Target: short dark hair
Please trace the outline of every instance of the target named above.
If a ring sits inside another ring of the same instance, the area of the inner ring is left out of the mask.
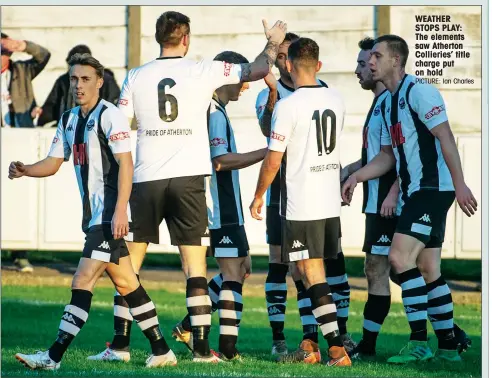
[[[375,41],[373,38],[369,37],[365,37],[365,38],[359,41],[358,44],[358,45],[361,50],[370,50],[374,47],[375,43]]]
[[[2,39],[7,38],[8,38],[10,37],[6,34],[2,32],[1,33],[1,37]]]
[[[233,64],[245,64],[249,63],[248,59],[246,58],[242,55],[236,52],[230,51],[225,51],[220,53],[213,59],[216,61],[221,61]]]
[[[299,64],[305,66],[312,66],[316,65],[319,60],[319,47],[317,43],[313,40],[309,38],[301,37],[290,44],[288,51],[288,59],[292,61],[295,65]]]
[[[102,64],[95,58],[91,55],[86,53],[82,54],[77,53],[73,55],[69,59],[68,63],[71,68],[75,65],[84,65],[93,67],[95,70],[97,75],[101,78],[103,78],[104,74],[104,68]]]
[[[287,32],[283,41],[281,42],[283,43],[287,42],[291,42],[291,43],[299,39],[301,37],[295,33]]]
[[[181,13],[173,11],[169,11],[164,13],[157,19],[156,26],[155,38],[160,47],[171,47],[178,46],[183,36],[189,34],[190,30],[190,18]]]
[[[374,43],[377,44],[377,43],[386,42],[389,49],[393,55],[399,55],[401,58],[401,66],[404,68],[408,58],[409,52],[408,45],[404,39],[396,35],[384,35],[377,38]]]
[[[81,44],[74,46],[69,52],[66,58],[66,62],[68,63],[70,59],[71,56],[78,53],[79,54],[87,54],[92,55],[90,48],[87,45]]]

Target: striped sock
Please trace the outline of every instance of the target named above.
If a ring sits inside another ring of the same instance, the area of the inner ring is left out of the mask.
[[[427,341],[427,312],[428,306],[427,291],[427,287],[423,278],[418,268],[413,268],[402,273],[398,274],[398,278],[401,283],[403,304],[411,330],[410,340],[423,341]]]
[[[320,283],[312,286],[307,290],[311,299],[313,316],[314,315],[318,324],[319,324],[324,337],[327,340],[329,347],[336,346],[342,347],[343,345],[338,328],[336,304],[334,304],[329,285],[326,283]]]
[[[219,296],[223,279],[222,274],[216,274],[208,283],[209,295],[211,300],[212,306],[212,313],[216,311],[218,307]],[[181,323],[184,330],[190,332],[192,331],[190,317],[187,313]]]
[[[381,327],[385,319],[389,312],[391,304],[391,296],[387,295],[379,295],[369,294],[364,310],[363,335],[362,339],[364,347],[371,351],[375,351],[377,337],[378,337]]]
[[[301,279],[298,281],[294,281],[297,289],[297,295],[298,307],[301,321],[303,328],[303,339],[308,339],[318,344],[318,324],[313,314],[311,304],[311,299],[309,298],[309,294],[304,285]]]
[[[191,327],[193,334],[193,340],[194,352],[195,352],[202,356],[206,356],[210,355],[210,350],[208,338],[211,324],[211,300],[208,291],[207,281],[205,277],[192,277],[187,280],[186,297],[186,303],[190,319]]]
[[[431,283],[427,284],[428,296],[428,317],[438,339],[438,348],[441,349],[456,350],[457,346],[454,336],[453,305],[452,296],[449,287],[441,275],[437,280]]]
[[[110,348],[114,350],[123,350],[128,351],[129,349],[131,329],[133,318],[130,312],[128,304],[123,296],[122,296],[117,292],[119,291],[115,291],[114,298],[114,336]],[[139,275],[137,274],[137,278],[140,283]]]
[[[78,289],[72,289],[72,295],[70,304],[65,307],[63,315],[61,319],[57,338],[49,350],[49,355],[52,360],[56,362],[60,362],[64,354],[72,341],[77,335],[86,322],[87,320],[90,309],[92,297],[92,293],[90,291]]]
[[[152,349],[152,354],[156,356],[167,354],[170,350],[160,329],[157,313],[155,306],[143,287],[140,284],[137,289],[124,297],[129,306],[131,315],[149,341]]]
[[[237,352],[236,347],[238,336],[239,326],[241,319],[243,306],[242,299],[242,284],[234,281],[224,281],[221,288],[218,307],[219,307],[220,336],[219,337],[219,351],[224,354],[228,359],[233,358]]]
[[[350,298],[350,287],[349,285],[345,267],[345,261],[343,252],[339,252],[336,259],[324,259],[325,264],[326,278],[331,290],[337,310],[337,320],[340,334],[345,335],[347,332],[347,323],[349,314]]]
[[[288,265],[282,264],[270,263],[265,285],[265,292],[268,316],[272,332],[273,340],[286,340],[283,332],[284,328],[287,294],[286,276],[288,271]]]

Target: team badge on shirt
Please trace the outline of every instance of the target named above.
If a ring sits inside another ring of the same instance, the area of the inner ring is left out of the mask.
[[[374,112],[373,111],[374,116],[378,116],[380,113],[380,106],[376,106],[378,107],[375,107]]]
[[[400,109],[404,109],[405,107],[405,102],[403,96],[401,99],[400,97],[399,105]]]
[[[87,123],[87,127],[88,131],[90,131],[94,128],[95,122],[93,119],[89,120]]]

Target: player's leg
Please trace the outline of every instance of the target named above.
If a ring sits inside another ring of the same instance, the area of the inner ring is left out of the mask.
[[[122,250],[121,257],[118,264],[113,263],[108,265],[106,271],[113,282],[118,293],[124,298],[130,309],[130,313],[150,343],[152,353],[146,361],[146,367],[155,367],[169,365],[176,365],[177,361],[175,355],[170,349],[160,329],[157,312],[154,304],[135,274],[128,253],[125,257],[126,246],[122,245]]]
[[[170,234],[172,244],[177,245],[179,250],[183,269],[186,279],[186,302],[193,335],[193,362],[216,362],[221,361],[210,352],[208,336],[210,331],[212,303],[209,294],[206,273],[207,268],[206,261],[207,246],[202,244],[202,238],[208,224],[205,191],[205,180],[203,176],[190,176],[170,179],[165,206],[165,217]]]
[[[360,358],[374,356],[376,352],[376,342],[382,325],[390,310],[391,302],[389,279],[389,273],[391,269],[388,259],[388,256],[397,221],[397,218],[387,219],[383,218],[378,214],[366,214],[366,222],[364,243],[362,249],[366,254],[364,269],[368,284],[368,299],[365,305],[364,311],[363,336],[355,349],[349,354],[354,358]]]
[[[54,370],[59,368],[62,357],[73,340],[87,321],[91,305],[93,288],[97,280],[105,270],[108,261],[110,261],[112,245],[102,237],[102,232],[89,232],[86,236],[86,240],[82,256],[80,260],[72,281],[72,295],[70,303],[65,308],[60,323],[57,338],[48,351],[38,352],[32,355],[20,353],[15,354],[16,359],[31,369]],[[101,244],[106,241],[107,244]]]
[[[287,297],[287,287],[286,278],[288,271],[288,265],[281,262],[281,224],[278,206],[267,206],[266,223],[267,242],[269,245],[269,266],[265,284],[265,295],[267,308],[267,312],[272,333],[272,355],[284,355],[288,353],[285,337],[283,332],[284,328],[285,317]]]
[[[176,341],[184,343],[192,353],[193,349],[193,339],[191,323],[190,315],[187,313],[183,319],[179,323],[175,325],[172,331],[172,337],[176,339]],[[211,300],[212,306],[212,314],[218,309],[219,296],[223,280],[222,272],[212,278],[208,283],[209,296]]]
[[[341,236],[338,242],[338,253],[335,259],[325,260],[325,265],[326,279],[330,287],[337,309],[337,318],[339,329],[345,349],[350,353],[356,344],[347,332],[347,323],[349,314],[350,298],[350,287],[348,282],[348,278],[346,273],[344,256],[341,245]]]

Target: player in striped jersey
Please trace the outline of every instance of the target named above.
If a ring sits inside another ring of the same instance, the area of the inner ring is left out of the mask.
[[[242,300],[242,289],[245,276],[249,275],[251,268],[251,260],[249,254],[249,246],[245,230],[239,176],[239,169],[245,168],[260,162],[266,154],[266,148],[246,153],[237,153],[234,131],[226,111],[227,104],[231,101],[238,101],[241,93],[249,87],[247,82],[219,87],[214,94],[211,106],[209,121],[209,131],[210,149],[214,170],[209,181],[208,199],[209,209],[209,225],[211,244],[211,252],[216,259],[221,272],[220,277],[214,277],[209,283],[209,291],[215,293],[214,299],[211,294],[212,310],[218,309],[220,326],[219,347],[219,357],[224,360],[232,360],[241,358],[236,347],[243,305]],[[190,336],[191,328],[188,315],[173,329],[173,336],[179,341],[184,342],[190,347]],[[226,62],[232,64],[242,64],[249,63],[247,59],[238,53],[230,51],[225,51],[216,56],[214,60]],[[221,281],[221,288],[216,292],[216,284]]]
[[[186,280],[186,302],[193,330],[194,362],[214,363],[219,360],[210,351],[208,337],[211,325],[211,305],[206,276],[206,246],[203,236],[207,227],[207,209],[204,177],[212,174],[207,128],[207,115],[212,93],[220,86],[263,79],[267,75],[277,56],[279,45],[285,36],[286,24],[278,20],[271,29],[263,22],[264,31],[267,42],[263,50],[253,62],[239,65],[205,59],[197,61],[185,57],[190,47],[190,18],[178,12],[169,11],[163,13],[156,21],[155,37],[160,49],[160,56],[150,62],[130,70],[122,86],[119,106],[128,118],[135,118],[138,127],[134,182],[130,202],[131,216],[128,246],[134,268],[137,273],[143,262],[149,243],[159,244],[159,226],[165,219],[172,244],[178,247]],[[128,312],[115,312],[115,335],[110,346],[94,358],[103,361],[107,351],[128,351],[130,342],[130,326],[133,319]],[[125,308],[122,300],[119,305],[121,310]]]
[[[357,183],[380,177],[396,165],[404,203],[392,242],[389,258],[393,270],[397,273],[402,289],[403,302],[411,330],[410,342],[399,354],[389,359],[389,363],[403,363],[430,359],[433,355],[427,344],[427,329],[426,324],[428,315],[438,339],[438,349],[435,356],[447,361],[460,361],[458,340],[454,336],[453,305],[450,290],[440,271],[440,257],[445,230],[447,213],[455,199],[467,216],[473,215],[477,208],[477,202],[464,180],[458,151],[448,120],[443,99],[436,88],[405,72],[405,65],[409,52],[407,43],[399,36],[387,35],[376,39],[369,63],[374,79],[383,83],[390,93],[382,103],[382,150],[370,163],[349,177],[342,190],[344,200],[350,202]]]
[[[351,366],[351,361],[344,348],[337,321],[337,309],[325,276],[324,259],[336,259],[339,247],[340,215],[340,189],[339,150],[338,142],[343,125],[345,110],[344,102],[339,93],[335,90],[324,87],[317,82],[316,74],[322,66],[319,60],[319,48],[315,41],[308,38],[300,38],[289,45],[287,66],[296,88],[293,94],[277,103],[272,118],[272,127],[269,149],[261,168],[254,199],[250,206],[251,215],[256,219],[262,220],[260,214],[263,204],[263,195],[280,168],[281,176],[281,198],[280,205],[282,228],[281,258],[284,263],[295,263],[305,285],[311,302],[312,312],[329,346],[329,366]],[[327,260],[329,265],[334,260]],[[309,355],[307,350],[303,355]]]
[[[83,252],[72,282],[72,295],[70,304],[66,306],[60,324],[57,338],[49,350],[30,355],[21,353],[14,355],[18,360],[31,369],[53,370],[59,369],[61,360],[68,347],[87,321],[91,305],[93,290],[96,282],[104,271],[108,273],[118,292],[127,302],[131,313],[151,344],[152,354],[146,361],[146,367],[153,367],[176,364],[176,357],[169,348],[160,329],[155,306],[135,275],[123,237],[129,232],[127,208],[132,186],[133,163],[131,154],[130,127],[127,119],[117,107],[99,97],[99,90],[103,83],[104,68],[98,61],[88,54],[74,54],[69,61],[71,90],[78,106],[65,112],[61,118],[47,158],[33,165],[25,165],[14,161],[9,168],[9,178],[30,177],[47,177],[56,173],[64,161],[68,161],[72,152],[75,171],[83,204],[82,228],[86,236]]]
[[[310,300],[299,273],[294,264],[290,264],[291,275],[297,289],[297,299],[300,317],[303,328],[303,340],[296,351],[289,354],[283,332],[287,299],[287,289],[286,276],[290,265],[281,263],[281,225],[279,205],[280,201],[280,173],[278,173],[267,191],[266,200],[266,222],[267,242],[269,246],[269,268],[265,286],[267,308],[273,339],[272,354],[282,356],[280,360],[292,361],[317,362],[317,354],[312,352],[318,350],[318,325],[312,313]],[[265,79],[266,88],[259,92],[256,103],[256,112],[262,132],[269,143],[271,128],[272,113],[276,102],[294,93],[294,85],[286,66],[287,55],[290,44],[300,37],[293,33],[288,33],[280,46],[275,65],[279,71],[280,77],[278,82],[271,72]],[[332,286],[332,290],[337,308],[339,326],[342,339],[347,350],[351,350],[356,346],[347,331],[348,314],[350,299],[350,288],[345,269],[345,263],[340,240],[339,253],[335,261],[325,264],[328,283]],[[325,87],[329,87],[324,81],[317,79],[318,83]]]

